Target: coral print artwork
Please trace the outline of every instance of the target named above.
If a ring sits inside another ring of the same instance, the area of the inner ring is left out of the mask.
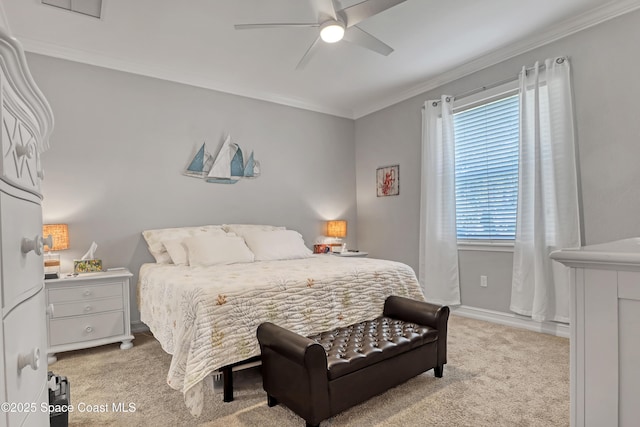
[[[393,166],[379,167],[376,172],[377,194],[378,197],[399,195],[399,165],[395,165]]]

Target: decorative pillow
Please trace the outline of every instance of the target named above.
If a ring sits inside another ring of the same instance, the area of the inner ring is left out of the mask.
[[[149,251],[155,259],[157,263],[164,264],[171,263],[171,258],[162,241],[167,241],[187,238],[202,234],[225,235],[224,229],[219,225],[206,225],[208,226],[174,228],[147,230],[142,232],[144,238],[147,244]]]
[[[244,237],[244,234],[255,231],[264,231],[285,230],[286,228],[282,226],[263,225],[249,224],[224,224],[222,226],[225,231],[228,232],[234,233],[240,236]]]
[[[274,230],[272,231],[252,231],[244,233],[244,238],[247,245],[254,254],[256,261],[269,260],[282,260],[304,258],[312,256],[312,251],[305,246],[303,238],[298,232],[291,230]]]
[[[185,239],[183,243],[187,248],[189,263],[192,266],[205,266],[229,264],[248,262],[254,262],[254,255],[249,249],[242,238],[238,236],[202,235]]]
[[[183,242],[186,239],[182,238],[165,241],[162,242],[167,252],[170,257],[173,264],[180,265],[189,265],[188,258],[187,249]]]

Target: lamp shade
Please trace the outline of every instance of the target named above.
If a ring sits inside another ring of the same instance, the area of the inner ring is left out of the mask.
[[[346,236],[347,232],[347,220],[333,220],[331,221],[327,221],[327,236],[331,237],[342,238]]]
[[[69,241],[68,228],[67,224],[44,224],[43,227],[43,235],[45,238],[50,235],[52,236],[53,240],[53,247],[50,248],[46,245],[44,246],[45,250],[52,251],[65,250],[69,248]]]

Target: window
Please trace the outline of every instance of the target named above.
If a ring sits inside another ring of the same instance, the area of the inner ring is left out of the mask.
[[[456,210],[457,237],[459,241],[468,241],[488,243],[515,240],[518,186],[519,122],[519,96],[513,88],[505,93],[503,86],[497,95],[482,94],[483,99],[462,99],[463,105],[455,107],[454,114],[455,146]]]

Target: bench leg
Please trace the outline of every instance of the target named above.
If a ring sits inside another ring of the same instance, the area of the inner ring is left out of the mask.
[[[233,395],[233,384],[232,367],[226,367],[222,368],[223,376],[223,402],[230,402],[234,400]]]
[[[277,405],[278,403],[277,399],[269,395],[267,395],[267,403],[269,407],[272,407]]]
[[[443,370],[444,366],[443,365],[439,365],[439,366],[434,367],[434,376],[438,378],[442,378],[443,374]]]

